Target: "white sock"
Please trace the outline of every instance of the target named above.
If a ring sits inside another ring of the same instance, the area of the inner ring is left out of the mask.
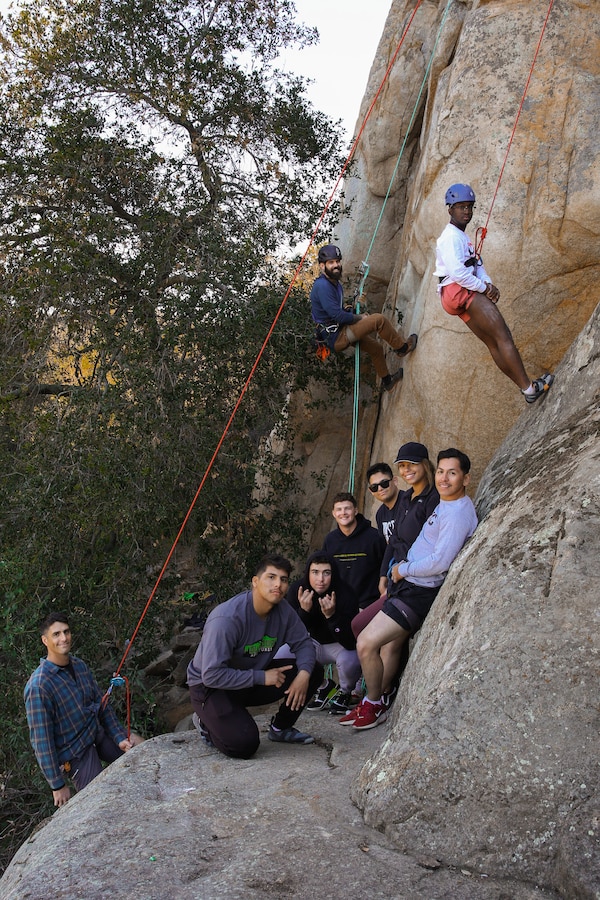
[[[363,700],[372,705],[380,705],[381,703],[381,698],[377,700],[372,700],[368,697],[365,697]]]
[[[536,393],[536,389],[533,384],[532,382],[527,389],[520,391],[525,395],[531,395]]]

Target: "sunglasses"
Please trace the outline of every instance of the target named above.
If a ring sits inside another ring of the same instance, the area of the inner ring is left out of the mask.
[[[387,489],[390,484],[392,479],[385,479],[377,483],[371,484],[367,487],[372,493],[376,493],[380,489]]]

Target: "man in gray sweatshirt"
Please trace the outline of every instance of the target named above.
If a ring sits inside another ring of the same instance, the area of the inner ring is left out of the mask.
[[[271,722],[267,738],[276,742],[302,744],[312,743],[314,738],[292,727],[323,679],[323,667],[317,664],[313,642],[301,620],[284,598],[289,586],[290,562],[279,555],[269,555],[262,560],[252,581],[252,588],[237,595],[217,607],[208,616],[201,641],[187,671],[187,678],[196,725],[205,739],[227,756],[248,759],[255,753],[260,743],[258,727],[246,707],[264,705],[283,700]],[[277,652],[285,643],[295,657],[275,659]]]
[[[388,597],[383,607],[359,635],[357,641],[357,650],[367,688],[367,695],[358,707],[341,718],[340,723],[361,730],[373,728],[387,719],[388,709],[382,698],[383,665],[380,653],[381,647],[393,640],[405,641],[420,628],[442,585],[452,562],[477,526],[477,518],[472,501],[466,495],[466,488],[469,482],[470,461],[467,455],[454,448],[439,452],[435,479],[440,501],[423,526],[420,533],[408,551],[405,559],[393,564],[389,573]]]

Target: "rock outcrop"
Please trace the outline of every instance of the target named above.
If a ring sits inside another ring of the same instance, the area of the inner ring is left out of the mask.
[[[264,738],[269,714],[258,715],[263,740],[254,760],[230,760],[205,745],[195,730],[157,737],[127,753],[59,811],[23,844],[0,881],[1,900],[130,900],[284,900],[339,900],[349,895],[354,900],[505,900],[556,900],[556,894],[518,880],[483,877],[466,869],[449,868],[422,852],[415,857],[399,853],[385,836],[367,827],[349,798],[349,787],[360,761],[379,744],[380,735],[374,732],[359,735],[339,726],[335,718],[319,712],[303,714],[302,725],[315,734],[316,744],[304,747],[272,744]]]
[[[459,862],[481,872],[531,878],[571,899],[600,897],[600,769],[598,759],[600,650],[599,573],[600,541],[600,306],[557,370],[556,391],[534,412],[526,410],[489,465],[476,498],[481,524],[455,563],[426,621],[402,680],[402,706],[396,709],[388,738],[364,767],[353,791],[368,823],[384,832],[402,852],[425,851],[450,865]]]
[[[345,274],[349,276],[366,256],[400,150],[406,144],[370,257],[366,293],[370,309],[381,309],[394,320],[401,313],[406,330],[421,335],[417,352],[406,360],[404,382],[390,395],[383,395],[375,434],[371,409],[358,430],[372,440],[364,465],[376,459],[388,460],[405,440],[420,440],[433,451],[457,445],[471,456],[476,484],[493,454],[524,408],[519,390],[495,366],[487,350],[459,319],[448,317],[439,304],[434,276],[435,242],[448,220],[444,202],[445,189],[456,180],[472,183],[478,198],[472,229],[485,225],[549,4],[527,0],[453,0],[425,0],[418,9],[390,75],[364,131],[356,156],[356,176],[345,185],[348,209],[336,236],[344,251]],[[600,270],[600,169],[594,165],[600,121],[600,23],[596,2],[581,0],[576,3],[554,3],[494,204],[483,251],[486,268],[501,291],[500,306],[532,377],[554,369],[595,308]],[[357,126],[369,108],[416,3],[412,0],[394,0],[370,75]],[[319,443],[328,441],[327,453],[340,461],[332,480],[347,480],[345,448],[350,444],[350,410],[335,411],[346,427],[338,430],[339,447],[332,447],[330,434],[312,443],[313,456],[320,454]],[[363,502],[362,470],[358,472],[359,502]],[[372,514],[373,500],[365,498],[365,513]],[[329,513],[330,492],[326,494],[325,513]]]

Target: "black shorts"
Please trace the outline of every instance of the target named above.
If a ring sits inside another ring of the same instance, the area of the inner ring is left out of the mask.
[[[435,599],[440,588],[422,587],[404,579],[394,585],[392,597],[389,595],[381,610],[403,628],[413,634],[420,628]]]

